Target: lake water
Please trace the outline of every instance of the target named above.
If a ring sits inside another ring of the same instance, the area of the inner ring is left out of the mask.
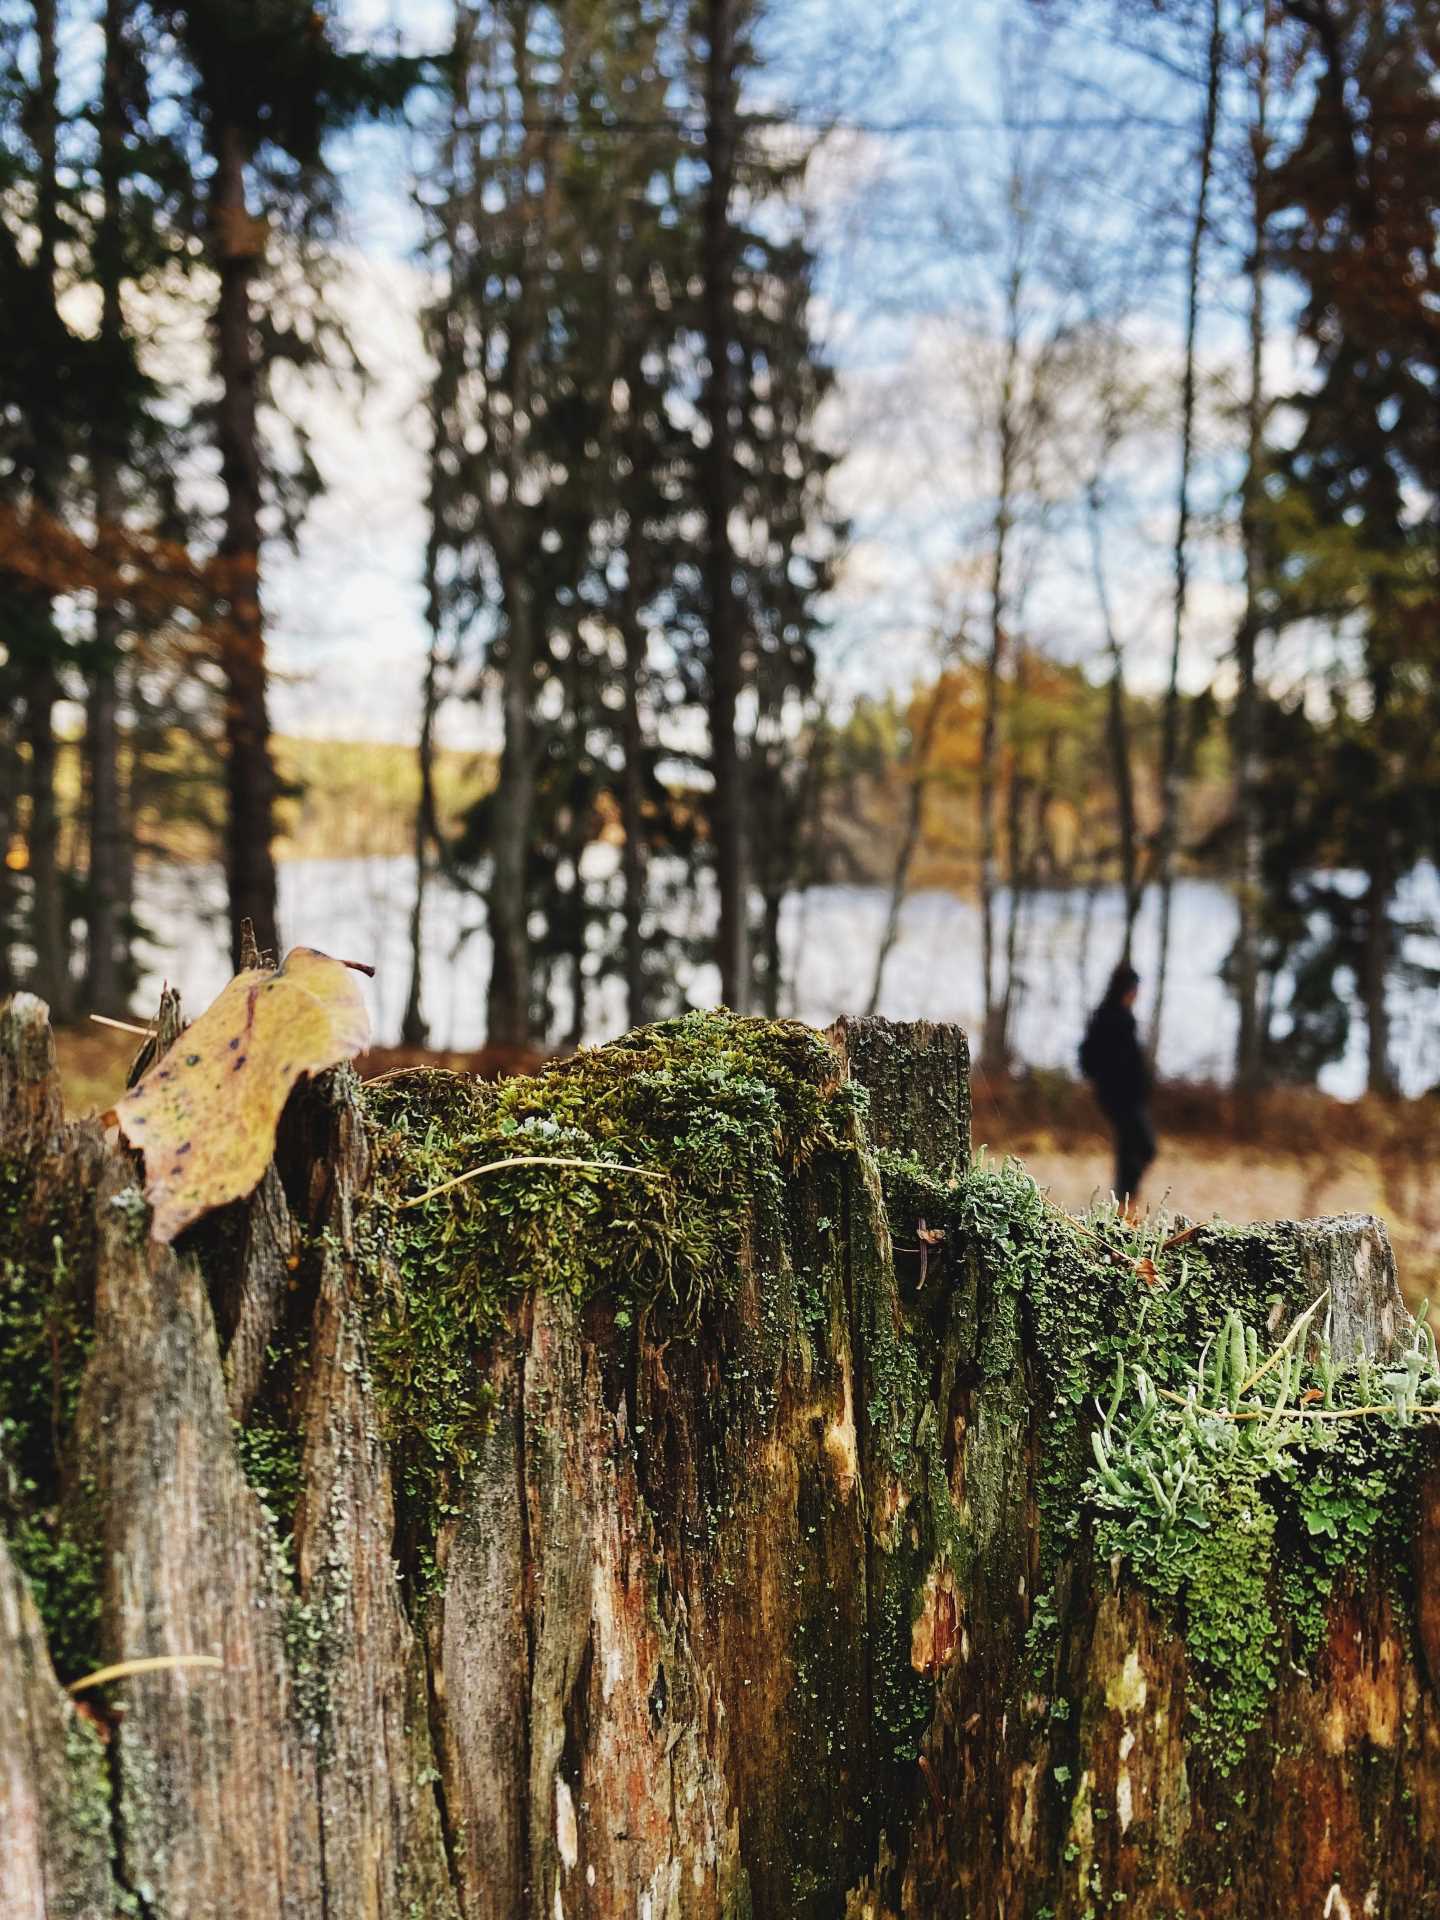
[[[281,928],[287,944],[307,944],[376,966],[371,998],[377,1040],[396,1040],[409,983],[408,925],[415,869],[408,857],[289,862],[279,868]],[[1072,1070],[1085,1017],[1117,957],[1123,913],[1118,889],[1057,891],[1035,896],[1022,919],[1018,1009],[1013,1030],[1018,1054],[1028,1064]],[[1177,883],[1173,907],[1170,971],[1158,1064],[1165,1077],[1224,1081],[1233,1061],[1237,1015],[1218,973],[1234,939],[1237,912],[1227,889],[1209,881],[1187,879]],[[881,888],[826,886],[789,899],[782,926],[788,988],[785,1011],[817,1026],[866,1007],[888,900]],[[979,1013],[979,917],[976,903],[942,891],[921,891],[906,900],[879,1010],[890,1017],[950,1020],[976,1032]],[[141,916],[165,941],[145,950],[146,975],[138,1005],[152,1003],[164,978],[179,986],[189,1010],[201,1009],[228,978],[221,874],[217,868],[150,869],[142,887]],[[482,901],[437,881],[430,890],[425,928],[426,1006],[433,1046],[468,1050],[482,1044],[489,956]],[[1403,1089],[1414,1094],[1440,1080],[1440,1028],[1430,994],[1397,989],[1393,993],[1394,1053]],[[591,997],[586,1038],[597,1042],[625,1027],[622,984],[613,979],[597,984]],[[1364,1089],[1364,1026],[1355,1021],[1348,1054],[1321,1075],[1326,1090],[1348,1098]],[[1409,918],[1440,925],[1440,881],[1428,866],[1411,877],[1402,906]],[[1147,901],[1137,929],[1134,964],[1150,983],[1156,946],[1155,902]],[[683,982],[691,1004],[712,1004],[719,991],[714,969],[698,966]],[[682,912],[696,932],[706,912],[704,901],[692,898]],[[1440,942],[1413,940],[1414,956],[1435,964]]]

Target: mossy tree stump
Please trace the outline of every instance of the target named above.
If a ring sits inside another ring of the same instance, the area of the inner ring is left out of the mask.
[[[422,1070],[361,1087],[342,1072],[297,1096],[263,1187],[168,1250],[151,1245],[134,1163],[88,1123],[63,1123],[43,1007],[19,997],[0,1013],[5,1265],[0,1327],[0,1915],[504,1920],[1147,1916],[1440,1915],[1440,1506],[1425,1455],[1440,1373],[1400,1302],[1383,1233],[1372,1220],[1178,1231],[1170,1245],[1050,1210],[1020,1171],[970,1162],[966,1046],[955,1029],[846,1021],[826,1042],[800,1028],[695,1015],[498,1091]],[[73,1697],[63,1687],[113,1660],[217,1654],[223,1669],[160,1668]],[[515,1155],[532,1162],[434,1193],[461,1172]],[[1296,1315],[1324,1294],[1322,1313],[1282,1346]],[[1400,1411],[1358,1414],[1379,1393]]]

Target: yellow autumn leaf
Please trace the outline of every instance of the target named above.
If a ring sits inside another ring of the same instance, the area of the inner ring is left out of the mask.
[[[253,1192],[272,1158],[280,1114],[296,1081],[352,1058],[369,1043],[369,1018],[352,965],[309,948],[294,948],[279,968],[250,969],[237,974],[208,1008],[108,1115],[143,1154],[154,1239],[165,1244],[204,1213]]]

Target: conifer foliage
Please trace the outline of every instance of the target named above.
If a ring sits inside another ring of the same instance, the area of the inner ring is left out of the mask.
[[[328,11],[299,0],[179,4],[155,0],[5,0],[0,15],[0,507],[0,581],[5,613],[0,783],[0,984],[34,987],[62,1020],[78,1006],[120,1012],[134,982],[134,863],[147,807],[173,819],[190,804],[185,788],[168,785],[178,737],[218,732],[225,782],[223,835],[232,926],[250,917],[263,946],[276,946],[273,797],[260,557],[265,539],[294,532],[318,480],[295,422],[278,435],[266,416],[273,367],[350,364],[349,349],[324,297],[340,193],[328,163],[331,139],[360,118],[396,111],[422,74],[418,63],[352,49]],[[211,350],[212,391],[177,370],[175,345],[199,317]],[[203,479],[212,460],[219,465],[220,505],[212,512]]]
[[[430,605],[446,656],[479,668],[475,691],[492,702],[503,735],[498,782],[449,856],[464,866],[485,859],[490,938],[489,1034],[497,1044],[580,1035],[596,980],[618,970],[632,1019],[656,1012],[683,959],[659,932],[658,901],[708,855],[718,897],[718,955],[725,996],[743,1007],[754,993],[750,886],[758,873],[753,825],[783,787],[813,673],[813,640],[833,542],[814,418],[830,379],[809,332],[810,257],[794,202],[799,167],[743,122],[739,100],[754,18],[738,0],[691,8],[666,0],[597,0],[566,6],[499,0],[458,6],[436,191],[426,194],[430,259],[441,291],[428,321],[434,358]],[[701,824],[681,796],[709,787]],[[603,843],[623,848],[612,873]]]
[[[1336,681],[1322,747],[1311,758],[1300,804],[1285,796],[1272,826],[1271,923],[1279,938],[1311,916],[1298,940],[1314,995],[1308,1026],[1344,1045],[1333,980],[1347,966],[1358,980],[1367,1030],[1369,1090],[1393,1092],[1388,990],[1403,959],[1395,903],[1399,881],[1415,862],[1438,852],[1436,724],[1440,711],[1440,287],[1440,5],[1428,0],[1376,6],[1365,0],[1280,0],[1291,60],[1310,85],[1301,135],[1275,168],[1273,181],[1275,260],[1303,293],[1300,330],[1315,359],[1316,379],[1295,401],[1301,425],[1281,460],[1271,503],[1272,541],[1285,556],[1275,572],[1269,609],[1276,627],[1319,622],[1350,637],[1354,668]],[[1364,875],[1360,897],[1313,872],[1327,860]],[[1297,713],[1275,723],[1290,743],[1307,731],[1307,717]]]

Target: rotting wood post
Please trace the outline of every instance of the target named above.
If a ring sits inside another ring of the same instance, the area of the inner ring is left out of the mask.
[[[297,1095],[263,1188],[168,1251],[149,1244],[134,1163],[87,1122],[63,1125],[43,1007],[20,995],[0,1010],[5,1286],[0,1302],[0,1914],[22,1920],[117,1914],[463,1920],[939,1920],[961,1915],[1289,1920],[1296,1915],[1440,1916],[1440,1502],[1422,1444],[1377,1421],[1336,1426],[1346,1444],[1271,1482],[1242,1450],[1214,1479],[1205,1527],[1136,1529],[1095,1498],[1090,1438],[1118,1356],[1117,1460],[1141,1359],[1164,1386],[1235,1306],[1268,1348],[1327,1290],[1334,1366],[1365,1350],[1376,1373],[1413,1341],[1382,1230],[1368,1219],[1197,1231],[1156,1259],[1152,1292],[1119,1225],[1078,1234],[1016,1173],[968,1165],[968,1056],[955,1029],[858,1020],[837,1027],[821,1105],[848,1074],[870,1094],[864,1129],[756,1182],[740,1235],[693,1314],[612,1286],[517,1289],[439,1394],[481,1393],[486,1418],[468,1471],[427,1481],[397,1431],[382,1308],[413,1282],[415,1215],[387,1205],[406,1100],[434,1127],[481,1140],[496,1096],[436,1072],[389,1081],[383,1102],[342,1070]],[[715,1018],[686,1031],[716,1052],[713,1079],[670,1069],[666,1027],[531,1083],[582,1127],[640,1062],[663,1101],[646,1151],[704,1126],[706,1092],[755,1105],[756,1062],[798,1030]],[[127,1656],[215,1652],[224,1669],[155,1671],[70,1700],[58,1682]],[[487,1202],[473,1185],[435,1216],[459,1276]],[[724,1081],[732,1034],[751,1064]],[[567,1244],[587,1216],[546,1227]]]

